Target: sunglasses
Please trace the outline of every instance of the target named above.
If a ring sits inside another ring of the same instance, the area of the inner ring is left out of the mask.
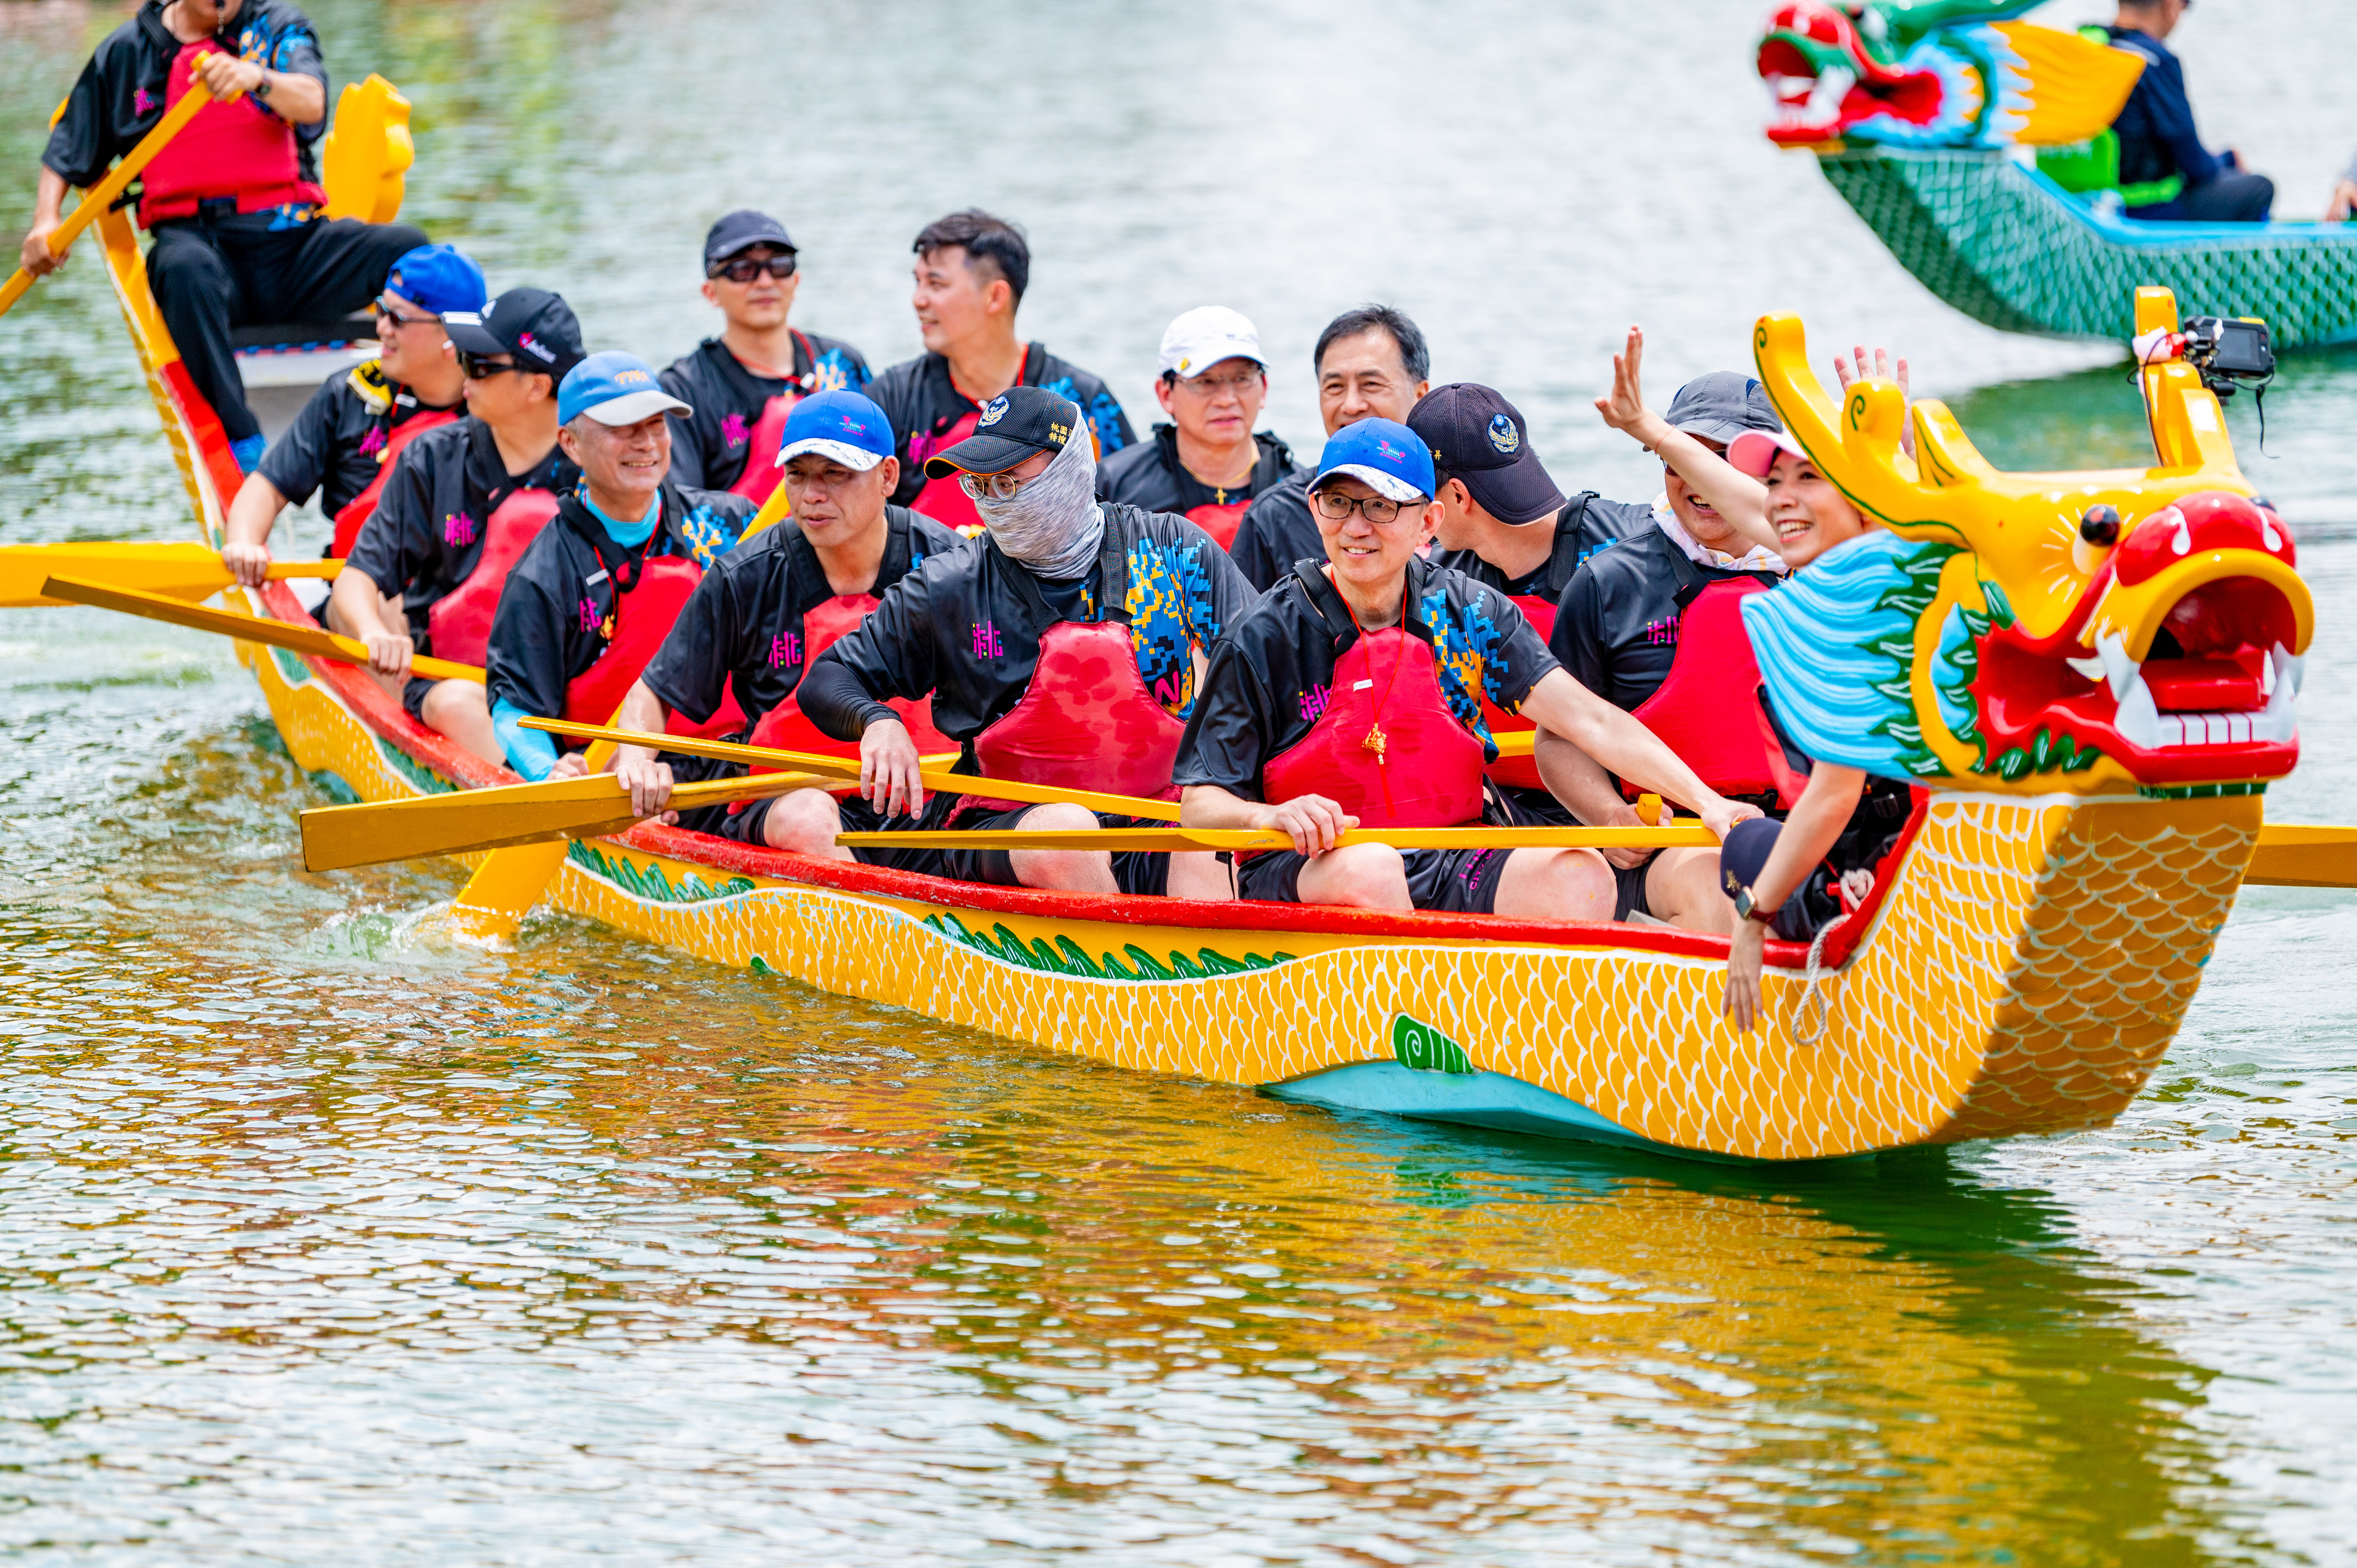
[[[455,359],[464,376],[469,380],[484,380],[500,373],[511,372],[528,374],[542,374],[546,372],[511,362],[493,362],[467,350],[455,350]]]
[[[739,257],[707,269],[707,276],[715,279],[725,278],[735,285],[748,285],[765,271],[770,277],[781,281],[793,275],[797,268],[797,258],[791,252],[761,260]]]
[[[429,314],[407,314],[391,306],[381,297],[373,303],[374,315],[380,321],[390,318],[397,328],[421,325],[439,325],[441,317]]]

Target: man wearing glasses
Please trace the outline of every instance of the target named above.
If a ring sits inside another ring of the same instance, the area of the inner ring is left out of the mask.
[[[447,244],[414,248],[396,262],[375,304],[380,355],[321,386],[242,485],[230,508],[221,558],[234,578],[248,586],[259,586],[271,562],[268,540],[279,511],[319,493],[321,507],[336,522],[329,555],[343,557],[371,512],[398,455],[418,435],[463,416],[462,377],[442,326],[442,311],[479,312],[487,296],[481,272],[468,257]]]
[[[1214,651],[1175,767],[1186,827],[1282,831],[1295,848],[1254,854],[1238,870],[1242,897],[1401,910],[1415,908],[1560,920],[1609,920],[1615,907],[1615,872],[1594,850],[1395,849],[1381,844],[1336,845],[1348,828],[1469,826],[1485,820],[1484,768],[1496,756],[1483,715],[1483,700],[1566,736],[1622,776],[1697,811],[1717,834],[1754,810],[1721,800],[1644,726],[1572,681],[1504,594],[1417,555],[1438,521],[1434,468],[1426,444],[1402,424],[1370,418],[1330,436],[1308,491],[1328,562],[1302,561],[1240,618]]]
[[[673,418],[672,478],[688,488],[728,490],[759,503],[776,488],[780,471],[774,463],[785,419],[796,401],[821,392],[863,389],[871,376],[862,354],[848,343],[792,328],[788,318],[799,287],[796,249],[780,222],[766,214],[748,209],[729,213],[713,224],[705,238],[704,297],[724,314],[724,331],[675,361],[660,376],[663,389],[694,411]]]
[[[916,815],[925,828],[1086,832],[1101,825],[1096,813],[1070,802],[1009,810],[989,799],[988,776],[1056,788],[1168,799],[1179,736],[1211,647],[1250,601],[1250,589],[1207,533],[1183,518],[1095,499],[1093,448],[1078,405],[1043,388],[1016,387],[981,405],[974,434],[929,459],[931,476],[957,484],[981,517],[985,536],[965,549],[929,558],[884,594],[877,609],[812,663],[798,693],[802,711],[823,733],[860,745],[863,794],[877,817]],[[1211,854],[1152,854],[1077,850],[906,851],[860,852],[862,860],[995,885],[1223,900],[1232,896],[1226,866]],[[962,747],[956,771],[985,776],[969,796],[925,795],[916,743],[891,703],[931,697],[931,724]]]
[[[578,470],[558,447],[557,384],[585,356],[578,322],[561,296],[535,288],[516,288],[498,296],[481,313],[445,312],[444,328],[456,352],[470,418],[428,432],[413,441],[393,466],[373,516],[361,528],[327,607],[330,627],[368,644],[372,671],[412,716],[487,761],[504,762],[481,683],[411,678],[411,660],[422,652],[468,664],[483,664],[493,616],[509,570],[579,480]]]
[[[1288,447],[1272,433],[1254,431],[1267,393],[1266,367],[1253,322],[1237,312],[1222,306],[1202,306],[1181,314],[1161,338],[1156,397],[1172,422],[1155,425],[1150,439],[1107,456],[1098,467],[1099,499],[1187,516],[1227,549],[1252,499],[1286,478],[1296,469]]]

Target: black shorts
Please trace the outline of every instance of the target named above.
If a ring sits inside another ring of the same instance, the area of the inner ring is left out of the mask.
[[[757,847],[768,847],[765,832],[766,815],[783,796],[772,796],[748,801],[704,807],[683,812],[678,826]],[[856,792],[834,796],[844,832],[872,832],[888,826],[905,830],[920,825],[917,819],[904,816],[886,822]],[[741,764],[665,752],[661,758],[672,767],[675,782],[686,783],[744,776],[746,770]],[[891,857],[908,852],[877,851],[854,845],[853,857],[864,864],[896,865]]]
[[[1411,900],[1417,910],[1485,914],[1494,912],[1499,884],[1512,850],[1477,848],[1450,850],[1415,849],[1402,851]],[[1249,899],[1299,903],[1298,876],[1308,858],[1292,850],[1260,853],[1239,866],[1239,897]]]
[[[413,676],[405,683],[402,695],[402,703],[405,712],[422,725],[425,724],[422,712],[422,705],[427,693],[437,682],[427,678]]]
[[[1520,789],[1496,789],[1493,785],[1485,821],[1498,826],[1576,827],[1581,825],[1566,806],[1546,792]],[[1646,891],[1647,879],[1658,855],[1658,851],[1632,869],[1612,865],[1616,882],[1615,921],[1626,922],[1633,912],[1652,915]]]

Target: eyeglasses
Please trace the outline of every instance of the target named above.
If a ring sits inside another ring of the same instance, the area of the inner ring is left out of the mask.
[[[709,268],[706,274],[713,279],[724,278],[737,285],[749,285],[765,270],[772,278],[781,281],[793,275],[797,268],[797,258],[792,252],[762,259],[738,257]]]
[[[455,350],[455,359],[463,374],[468,380],[482,380],[505,372],[526,373],[545,373],[510,361],[502,363],[493,362],[465,350]]]
[[[1210,398],[1232,392],[1243,395],[1262,382],[1266,372],[1255,369],[1243,373],[1222,377],[1203,376],[1190,381],[1184,378],[1174,378],[1178,386]]]
[[[1360,511],[1370,524],[1387,524],[1396,520],[1404,510],[1404,504],[1381,496],[1352,498],[1336,489],[1323,489],[1316,492],[1316,508],[1327,519],[1339,521],[1347,520],[1354,510]]]
[[[373,303],[374,314],[379,320],[391,319],[397,328],[419,325],[439,325],[441,317],[429,314],[410,315],[394,308],[381,297]]]
[[[962,489],[972,499],[978,500],[988,499],[1002,502],[1011,500],[1029,480],[1014,478],[1010,474],[1002,472],[989,475],[962,473],[959,481]]]

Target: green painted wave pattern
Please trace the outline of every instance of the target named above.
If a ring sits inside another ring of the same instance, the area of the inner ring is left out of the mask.
[[[949,940],[1000,961],[1047,972],[1072,977],[1136,983],[1204,980],[1272,968],[1295,957],[1280,951],[1267,957],[1249,953],[1240,960],[1204,948],[1191,958],[1175,950],[1168,951],[1167,965],[1135,943],[1124,946],[1127,965],[1116,955],[1103,954],[1092,959],[1070,937],[1059,936],[1052,947],[1044,938],[1028,943],[1001,922],[986,934],[968,927],[952,912],[926,916],[923,924]]]
[[[659,865],[650,864],[642,870],[624,857],[608,855],[589,841],[575,840],[568,844],[566,859],[629,893],[649,901],[687,906],[737,896],[755,890],[756,883],[749,877],[736,875],[716,887],[691,871],[675,885],[667,878]]]

